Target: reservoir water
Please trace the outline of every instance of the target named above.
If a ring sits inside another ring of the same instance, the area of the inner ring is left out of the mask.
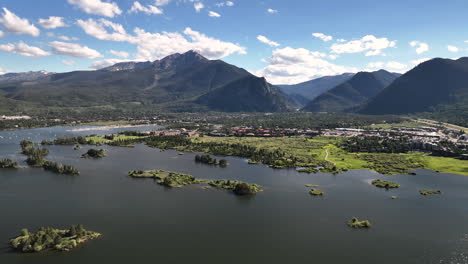
[[[401,175],[385,176],[368,170],[352,171],[341,174],[303,174],[291,169],[274,170],[263,165],[250,165],[242,158],[226,157],[230,165],[225,169],[194,163],[194,153],[179,155],[177,151],[162,151],[142,145],[131,148],[102,146],[108,150],[107,157],[97,160],[79,158],[90,146],[85,146],[80,150],[73,150],[73,146],[46,146],[51,151],[47,159],[76,166],[82,174],[75,176],[60,175],[33,168],[24,168],[16,170],[0,170],[0,264],[36,263],[205,263],[349,263],[468,263],[468,177],[418,170],[415,175]],[[10,250],[8,241],[24,227],[35,231],[39,226],[67,227],[72,224],[83,224],[87,229],[103,233],[102,238],[88,243],[70,252],[48,252],[33,254],[21,254]],[[199,179],[236,179],[262,185],[265,190],[253,197],[238,197],[226,191],[212,189],[206,190],[198,186],[171,189],[160,186],[152,180],[131,179],[126,172],[135,169],[159,169],[192,174]],[[76,127],[54,127],[0,132],[0,157],[21,161],[26,159],[19,151],[19,143],[23,138],[38,142],[55,137],[110,133],[123,129],[75,131]],[[370,181],[378,178],[401,183],[401,188],[388,191],[371,186]],[[354,217],[371,220],[372,228],[365,230],[355,230],[348,227],[345,222]],[[317,184],[326,194],[322,197],[311,197],[305,184]],[[441,189],[443,195],[423,196],[417,192],[421,189]]]

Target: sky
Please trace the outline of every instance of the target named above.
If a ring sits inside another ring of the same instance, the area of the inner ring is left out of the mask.
[[[194,50],[211,59],[220,59],[246,69],[256,75],[265,77],[272,84],[295,84],[323,76],[352,72],[385,69],[394,72],[405,72],[426,60],[437,57],[456,59],[468,55],[468,2],[464,0],[396,0],[390,1],[352,0],[260,0],[234,0],[230,1],[210,0],[0,0],[0,73],[45,70],[51,72],[65,72],[79,70],[94,70],[124,61],[153,61],[172,54]]]

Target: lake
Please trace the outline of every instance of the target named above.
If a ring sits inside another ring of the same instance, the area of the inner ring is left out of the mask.
[[[226,157],[230,165],[226,168],[212,167],[194,162],[195,152],[178,155],[178,151],[163,151],[140,144],[132,148],[102,146],[108,150],[107,157],[100,160],[79,158],[91,146],[85,146],[80,150],[73,150],[73,146],[46,146],[51,151],[47,159],[78,167],[81,173],[77,176],[60,175],[33,168],[13,170],[0,170],[0,263],[167,263],[373,263],[468,263],[468,177],[421,170],[416,171],[417,175],[384,176],[368,170],[352,171],[336,175],[323,173],[303,174],[291,169],[274,170],[263,165],[249,165],[244,158]],[[72,224],[83,224],[87,229],[103,233],[102,238],[92,241],[69,252],[48,252],[33,254],[20,254],[9,250],[8,241],[25,227],[34,232],[40,226],[67,227]],[[134,179],[127,176],[127,171],[135,169],[159,169],[191,174],[200,179],[235,179],[262,185],[265,191],[253,197],[238,197],[227,191],[212,189],[206,190],[198,186],[168,189],[149,179]],[[107,134],[125,129],[74,131],[75,127],[55,127],[12,131],[0,131],[0,157],[23,161],[27,158],[20,154],[19,142],[23,139],[38,141],[57,137],[96,134]],[[378,178],[401,183],[401,188],[388,191],[374,187],[369,182]],[[372,228],[365,230],[350,229],[345,223],[354,217],[371,220]],[[322,197],[314,197],[308,194],[309,189],[303,184],[317,184],[326,194]],[[443,195],[423,196],[417,192],[421,189],[441,189]],[[141,126],[138,130],[149,129]]]

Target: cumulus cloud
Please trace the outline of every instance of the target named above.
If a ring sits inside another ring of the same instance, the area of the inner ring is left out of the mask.
[[[258,35],[257,38],[259,41],[273,47],[277,47],[281,45],[280,44],[271,40],[270,40],[266,37],[262,35]]]
[[[312,33],[313,36],[320,39],[325,42],[330,41],[334,38],[331,36],[326,35],[323,33]]]
[[[127,42],[137,46],[137,59],[153,60],[161,58],[174,53],[182,53],[190,50],[194,50],[209,58],[221,58],[234,53],[241,54],[246,54],[246,48],[234,43],[221,41],[207,36],[190,28],[186,28],[182,34],[178,32],[171,32],[151,33],[139,28],[135,28],[132,34],[127,33],[122,25],[114,23],[105,19],[96,20],[92,19],[86,20],[78,20],[77,23],[86,33],[98,39],[114,41]]]
[[[453,52],[458,52],[459,50],[459,48],[455,46],[449,45],[447,47],[448,51]]]
[[[99,52],[86,46],[81,46],[80,44],[64,42],[57,41],[49,42],[49,46],[52,47],[52,51],[54,54],[61,55],[69,56],[79,58],[83,58],[94,59],[102,56]]]
[[[222,16],[218,13],[213,11],[209,11],[208,15],[211,17],[216,17],[217,18]]]
[[[77,20],[77,25],[81,27],[87,34],[101,40],[120,41],[125,41],[132,42],[134,38],[128,34],[122,25],[112,22],[108,20],[104,19],[95,20],[91,18],[87,20]],[[107,31],[111,30],[112,32]]]
[[[40,48],[32,46],[30,46],[21,41],[22,42],[16,43],[11,43],[0,45],[0,51],[4,51],[6,52],[18,54],[23,56],[32,57],[37,57],[46,56],[50,55],[50,53]]]
[[[129,57],[129,53],[124,51],[119,51],[111,50],[108,52],[118,57],[125,58]]]
[[[135,1],[129,11],[129,13],[135,13],[142,12],[149,15],[154,14],[163,14],[163,10],[161,9],[156,6],[150,5],[145,6],[141,5],[138,1]]]
[[[315,52],[302,48],[296,48],[287,47],[274,50],[272,55],[269,59],[269,65],[255,73],[256,75],[265,77],[270,82],[276,84],[293,84],[311,80],[311,79],[323,76],[340,74],[347,72],[355,72],[359,70],[355,68],[336,65],[326,60],[327,55],[319,52]]]
[[[278,13],[278,10],[272,9],[273,8],[269,8],[268,7],[267,12],[271,14],[275,14]]]
[[[91,65],[90,68],[96,69],[100,69],[108,67],[118,63],[136,61],[136,60],[118,59],[105,59],[103,60],[94,61]]]
[[[155,0],[154,2],[156,6],[164,6],[170,3],[171,0]]]
[[[36,37],[40,35],[40,30],[34,25],[29,22],[28,19],[19,17],[15,14],[10,11],[6,8],[3,8],[3,13],[0,18],[0,22],[7,31],[17,34],[24,34],[34,36]]]
[[[47,29],[53,29],[61,27],[66,27],[67,25],[63,22],[64,18],[63,17],[51,16],[47,19],[39,19],[38,23],[43,27]]]
[[[58,38],[65,41],[75,41],[79,39],[75,37],[68,37],[63,35],[60,35],[56,37]]]
[[[215,4],[217,7],[222,7],[226,6],[230,7],[234,6],[234,3],[231,1],[228,1],[224,2],[219,2]]]
[[[62,62],[64,65],[71,66],[75,64],[75,61],[71,60],[62,60]]]
[[[100,0],[68,0],[68,4],[69,3],[79,8],[85,12],[89,14],[97,15],[101,16],[112,17],[122,14],[122,12],[117,4],[113,2],[104,2]]]
[[[196,12],[200,12],[204,7],[203,3],[199,2],[195,2],[197,3],[194,3],[194,7],[196,11]]]
[[[408,66],[405,64],[395,61],[390,61],[386,62],[371,62],[366,65],[370,68],[377,69],[385,69],[389,71],[396,72],[405,72]]]
[[[426,52],[429,50],[429,45],[426,43],[418,41],[413,41],[408,44],[412,47],[416,47],[416,53],[419,54]]]
[[[9,72],[8,69],[1,67],[0,68],[0,75],[1,75],[5,74]]]
[[[341,44],[336,43],[331,46],[332,52],[337,54],[348,53],[360,53],[366,51],[365,56],[371,56],[380,55],[384,49],[396,46],[396,41],[391,41],[386,38],[378,38],[372,35],[367,35],[360,39],[351,41]]]
[[[418,59],[410,61],[413,65],[418,65],[422,63],[431,59],[432,58],[422,58]]]

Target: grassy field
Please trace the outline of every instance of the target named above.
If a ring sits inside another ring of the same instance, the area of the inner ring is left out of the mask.
[[[89,141],[96,145],[108,144],[116,141],[125,140],[141,139],[142,137],[137,136],[133,136],[117,135],[119,136],[114,136],[114,138],[115,139],[111,140],[104,138],[104,136],[89,136],[85,139]]]
[[[324,160],[328,151],[328,161],[335,163],[337,168],[346,170],[371,169],[384,174],[403,174],[415,169],[428,169],[445,173],[459,174],[468,176],[468,161],[442,157],[434,157],[424,153],[412,152],[405,154],[371,153],[350,153],[345,151],[338,147],[345,138],[325,137],[318,137],[311,139],[307,139],[303,137],[260,138],[242,137],[198,137],[193,141],[206,142],[213,142],[236,143],[255,146],[258,148],[264,148],[272,150],[279,149],[294,156]]]

